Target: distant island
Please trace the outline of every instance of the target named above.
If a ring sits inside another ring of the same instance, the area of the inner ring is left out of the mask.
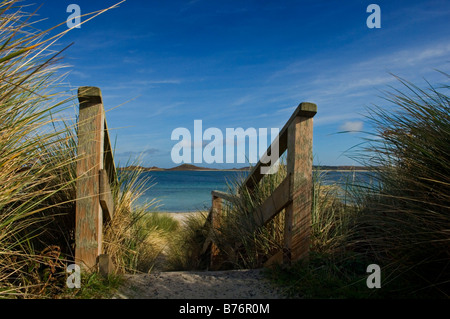
[[[136,166],[129,166],[121,168],[118,168],[118,170],[131,170],[152,171],[245,171],[250,170],[250,167],[237,168],[227,169],[221,169],[211,168],[201,167],[190,164],[181,164],[181,165],[171,168],[161,168],[154,166],[150,167]]]
[[[154,166],[150,167],[136,166],[130,166],[119,168],[117,170],[130,170],[153,171],[248,171],[252,168],[248,166],[241,168],[222,169],[201,167],[190,164],[182,164],[172,168],[161,168]],[[318,166],[317,165],[313,166],[314,171],[315,170],[344,171],[366,171],[371,169],[363,166]]]

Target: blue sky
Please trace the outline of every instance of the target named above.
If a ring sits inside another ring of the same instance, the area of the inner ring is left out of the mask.
[[[350,148],[362,142],[365,133],[337,133],[343,130],[372,131],[364,116],[372,105],[386,105],[380,93],[390,85],[401,88],[390,72],[423,86],[425,78],[433,83],[445,80],[435,69],[449,72],[450,54],[450,1],[430,1],[223,1],[203,0],[181,1],[160,1],[126,0],[119,8],[108,11],[67,34],[60,42],[60,47],[75,42],[65,53],[65,61],[71,71],[65,82],[75,89],[80,86],[97,86],[102,90],[108,123],[116,143],[116,160],[123,166],[129,159],[141,154],[141,163],[145,166],[174,167],[169,153],[177,141],[170,140],[172,131],[181,126],[193,131],[194,120],[202,120],[204,129],[215,126],[225,133],[226,128],[281,128],[301,101],[309,101],[318,104],[318,113],[314,119],[314,163],[324,165],[350,165],[356,163],[348,157]],[[47,19],[42,26],[63,22],[70,16],[66,9],[72,2],[80,6],[82,14],[105,8],[119,1],[47,0],[39,11],[40,16]],[[367,6],[373,2],[381,7],[381,29],[371,29],[366,26]],[[238,164],[204,165],[216,167],[233,167],[244,166]]]

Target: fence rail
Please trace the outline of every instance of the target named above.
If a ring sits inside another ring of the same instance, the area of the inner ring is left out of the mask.
[[[309,253],[311,220],[312,180],[312,158],[313,118],[317,111],[316,104],[304,102],[299,104],[297,108],[281,130],[278,136],[269,147],[263,157],[271,153],[273,147],[278,147],[280,156],[287,151],[287,176],[273,192],[253,213],[258,226],[264,226],[278,214],[284,210],[285,214],[284,237],[284,248],[269,258],[265,265],[277,262],[289,263],[303,258],[307,258]],[[210,268],[214,269],[220,266],[219,250],[214,241],[213,233],[220,228],[220,223],[222,211],[222,200],[226,200],[232,203],[235,198],[229,194],[217,191],[212,191],[212,206],[206,222],[211,226],[211,231],[203,246],[203,253],[210,252]],[[273,163],[266,164],[260,160],[253,168],[244,182],[244,186],[251,192],[264,176],[262,168]]]
[[[103,228],[103,223],[114,218],[114,203],[111,191],[112,185],[117,182],[117,175],[105,115],[102,97],[100,89],[95,87],[80,87],[78,90],[79,112],[77,138],[78,136],[77,157],[76,209],[75,238],[75,262],[86,269],[95,270],[97,266],[101,274],[107,274],[111,272],[113,267],[109,256],[102,254]]]
[[[80,87],[78,91],[79,109],[78,129],[76,203],[75,246],[75,262],[88,270],[99,270],[103,275],[112,272],[113,267],[110,257],[102,253],[103,223],[114,219],[114,204],[111,189],[117,181],[117,176],[100,88],[92,87]],[[317,111],[317,106],[312,103],[303,102],[298,106],[264,156],[271,154],[272,148],[278,147],[280,156],[287,151],[287,176],[272,193],[253,213],[258,226],[264,226],[278,214],[284,210],[285,214],[284,237],[284,248],[270,257],[267,263],[280,262],[288,263],[308,256],[311,219],[312,157],[313,118]],[[203,253],[210,252],[210,268],[217,268],[220,262],[220,252],[214,241],[213,231],[220,229],[223,201],[234,202],[236,196],[218,191],[212,191],[212,206],[206,222],[211,225],[211,234],[207,238],[203,246]],[[272,164],[259,161],[253,168],[244,182],[245,187],[251,192],[264,176],[263,169]]]

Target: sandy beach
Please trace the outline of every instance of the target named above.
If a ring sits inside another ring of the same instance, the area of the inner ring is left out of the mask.
[[[182,224],[184,223],[189,216],[194,216],[202,214],[208,215],[208,212],[163,212],[160,214],[165,214],[169,216],[170,216],[178,221]]]

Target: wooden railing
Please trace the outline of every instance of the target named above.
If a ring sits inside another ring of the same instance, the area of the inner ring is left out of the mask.
[[[111,272],[113,266],[109,256],[102,254],[103,223],[114,217],[114,203],[111,192],[112,185],[117,182],[117,176],[105,115],[101,92],[99,88],[93,87],[79,87],[78,92],[79,107],[77,160],[76,205],[75,242],[75,262],[82,267],[89,270],[99,270],[103,275]]]
[[[278,147],[280,156],[287,150],[286,164],[287,168],[287,176],[273,192],[253,213],[258,226],[265,225],[284,209],[285,212],[284,239],[284,248],[269,258],[265,265],[282,262],[287,263],[308,257],[309,252],[311,225],[312,177],[312,154],[313,118],[317,111],[317,106],[312,103],[302,102],[296,109],[275,140],[277,143],[270,145],[264,156],[271,154],[271,148]],[[216,268],[220,265],[219,251],[214,241],[213,232],[220,228],[220,224],[222,208],[222,200],[231,201],[235,200],[232,195],[217,191],[212,191],[212,206],[207,221],[212,229],[203,246],[203,253],[210,252],[210,269]],[[261,168],[274,163],[263,164],[260,160],[250,172],[244,183],[247,189],[251,192],[264,176]]]

